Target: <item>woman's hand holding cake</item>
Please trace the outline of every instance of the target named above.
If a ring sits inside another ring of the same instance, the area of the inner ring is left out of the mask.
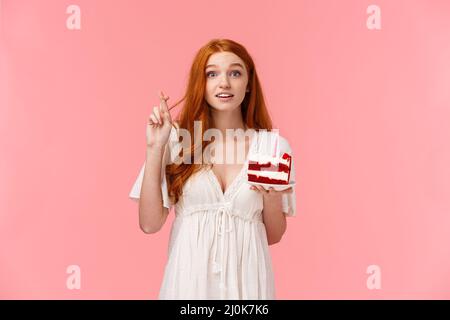
[[[271,197],[280,195],[285,194],[289,194],[293,192],[293,188],[291,187],[288,188],[284,190],[280,191],[275,190],[273,187],[270,187],[267,191],[263,186],[257,185],[252,185],[250,188],[250,189],[261,193],[266,197]]]

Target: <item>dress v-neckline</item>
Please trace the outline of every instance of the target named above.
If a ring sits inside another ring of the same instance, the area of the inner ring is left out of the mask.
[[[250,142],[249,149],[246,156],[244,163],[241,168],[239,172],[228,187],[223,191],[219,180],[215,173],[213,171],[212,167],[207,170],[210,171],[214,184],[221,195],[224,199],[229,192],[240,179],[243,174],[245,171],[248,164],[248,159],[253,147],[254,142],[255,144],[256,135],[257,131],[255,131],[252,137],[252,141]]]

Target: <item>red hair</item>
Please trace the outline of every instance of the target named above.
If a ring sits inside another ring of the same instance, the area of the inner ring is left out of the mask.
[[[177,121],[179,127],[190,131],[191,141],[188,157],[192,160],[190,164],[169,164],[166,168],[169,195],[175,204],[182,195],[182,190],[183,186],[191,175],[202,169],[203,164],[194,164],[195,143],[194,138],[194,121],[201,121],[201,138],[206,130],[212,127],[213,121],[210,111],[210,107],[205,99],[206,76],[205,71],[206,63],[211,55],[218,52],[232,52],[241,58],[245,64],[248,74],[248,86],[249,90],[241,104],[241,108],[242,118],[247,127],[256,130],[263,129],[272,130],[272,123],[264,99],[262,89],[257,74],[253,60],[245,48],[240,44],[234,41],[227,39],[213,39],[201,48],[195,56],[191,67],[185,95],[181,100],[171,107],[178,105],[181,101],[185,101]],[[202,141],[201,146],[203,150],[212,141]],[[200,147],[199,142],[197,142],[197,147]]]

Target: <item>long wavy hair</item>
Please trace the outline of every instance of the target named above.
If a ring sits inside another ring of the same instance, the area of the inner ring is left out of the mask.
[[[189,130],[191,139],[188,157],[191,159],[191,163],[185,163],[177,164],[173,163],[166,166],[166,173],[169,195],[174,203],[177,203],[183,193],[182,190],[184,185],[191,175],[202,169],[203,165],[194,163],[194,155],[196,148],[200,147],[200,143],[194,141],[198,136],[194,138],[194,121],[201,121],[201,131],[200,140],[205,131],[214,125],[210,110],[210,107],[205,98],[206,77],[205,72],[206,63],[211,55],[218,52],[232,52],[241,58],[245,64],[248,74],[248,86],[249,90],[241,104],[241,111],[243,120],[247,128],[257,130],[263,129],[272,130],[272,122],[265,103],[261,86],[253,60],[243,45],[228,39],[212,39],[198,51],[194,58],[190,71],[189,77],[184,97],[170,108],[174,107],[185,100],[183,107],[178,116],[176,121],[179,128],[183,128]],[[211,141],[202,141],[201,145],[202,151],[208,145]]]

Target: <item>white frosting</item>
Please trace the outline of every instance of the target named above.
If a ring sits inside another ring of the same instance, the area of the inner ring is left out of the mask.
[[[288,173],[284,172],[265,171],[253,170],[247,170],[247,173],[250,174],[255,175],[259,177],[265,177],[273,179],[282,180],[287,181],[288,177]]]
[[[254,153],[249,155],[249,161],[254,161],[259,163],[260,164],[267,163],[269,162],[275,165],[278,165],[279,163],[284,164],[289,167],[289,163],[288,159],[279,158],[275,157],[265,154],[258,154]]]

